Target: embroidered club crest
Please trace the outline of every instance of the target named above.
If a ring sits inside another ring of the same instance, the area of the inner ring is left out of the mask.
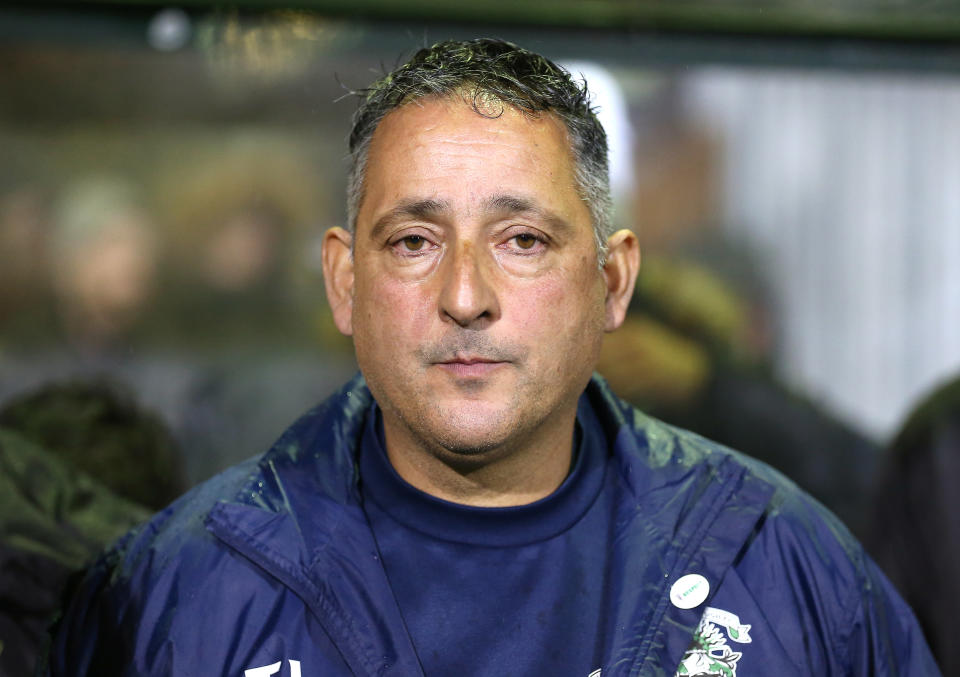
[[[728,641],[743,644],[752,642],[749,632],[751,626],[742,624],[736,614],[711,607],[707,607],[696,630],[690,648],[686,651],[674,677],[737,677],[737,665],[743,654],[730,648]]]

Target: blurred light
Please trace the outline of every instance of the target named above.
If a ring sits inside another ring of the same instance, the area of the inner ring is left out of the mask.
[[[148,43],[155,49],[162,51],[175,51],[185,46],[190,38],[192,30],[190,18],[184,11],[174,8],[169,8],[160,11],[151,19],[147,31]]]
[[[592,104],[597,110],[597,116],[606,133],[609,149],[608,153],[611,189],[616,206],[628,199],[635,187],[634,178],[634,162],[633,158],[634,132],[630,121],[627,101],[620,83],[606,68],[594,62],[567,62],[560,64],[570,72],[574,79],[586,81]]]
[[[235,11],[214,17],[198,25],[196,45],[208,56],[209,65],[217,72],[217,81],[221,83],[237,78],[259,77],[275,83],[279,79],[300,77],[310,66],[314,59],[337,35],[338,27],[312,13],[289,10],[280,10],[263,15],[255,22],[241,22]]]

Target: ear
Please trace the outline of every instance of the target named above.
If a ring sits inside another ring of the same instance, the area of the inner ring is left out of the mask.
[[[633,291],[640,264],[640,253],[638,240],[634,233],[627,229],[622,229],[613,234],[608,241],[607,259],[603,271],[607,291],[606,304],[605,331],[611,332],[617,329],[623,323]]]
[[[323,238],[322,257],[322,265],[327,298],[333,315],[334,322],[341,333],[347,336],[352,336],[352,325],[354,270],[352,251],[352,235],[343,228],[335,227],[326,231]]]

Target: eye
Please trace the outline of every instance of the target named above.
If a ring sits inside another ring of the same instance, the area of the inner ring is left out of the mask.
[[[532,255],[542,252],[547,244],[546,238],[537,231],[524,230],[519,232],[507,233],[508,237],[500,247],[506,251],[511,251],[515,254]]]
[[[527,250],[532,248],[537,244],[538,240],[534,235],[527,233],[522,233],[514,237],[515,243],[519,248]]]
[[[418,235],[411,235],[404,237],[401,241],[405,250],[413,252],[422,250],[426,243],[426,239]]]
[[[388,243],[391,250],[397,255],[403,258],[412,260],[429,254],[439,248],[436,242],[428,233],[408,232],[405,234],[399,234]]]

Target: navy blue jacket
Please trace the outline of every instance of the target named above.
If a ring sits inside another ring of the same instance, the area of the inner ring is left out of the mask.
[[[193,490],[119,543],[91,572],[70,605],[53,643],[48,675],[77,675],[289,677],[397,675],[415,677],[423,673],[397,607],[363,510],[355,454],[372,397],[359,377],[291,427],[263,458],[237,466]],[[616,535],[612,542],[611,600],[601,677],[672,675],[939,675],[913,616],[856,541],[834,517],[775,471],[697,436],[659,423],[616,399],[601,380],[591,382],[579,405],[593,408],[618,472]]]

